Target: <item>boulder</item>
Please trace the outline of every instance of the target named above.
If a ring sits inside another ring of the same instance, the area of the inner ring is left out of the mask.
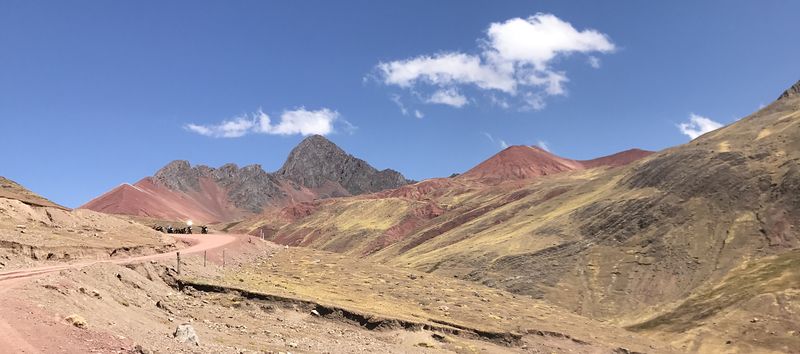
[[[182,324],[178,325],[173,335],[176,340],[182,343],[187,343],[199,346],[199,338],[196,333],[194,329],[191,325],[187,323]]]

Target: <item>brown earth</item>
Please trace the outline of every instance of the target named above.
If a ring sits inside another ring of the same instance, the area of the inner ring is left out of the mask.
[[[0,347],[31,352],[114,352],[131,350],[137,343],[155,352],[217,353],[266,352],[316,352],[349,353],[363,352],[410,353],[452,352],[459,353],[565,352],[588,353],[644,349],[649,352],[670,352],[669,348],[660,342],[583,318],[547,304],[469,283],[351,260],[339,255],[298,248],[286,248],[251,238],[239,237],[236,242],[225,246],[226,266],[221,268],[220,248],[204,267],[202,257],[183,249],[182,277],[176,274],[174,260],[130,264],[126,266],[104,263],[70,267],[24,282],[18,278],[11,288],[6,280],[0,280],[8,291],[0,292],[0,301],[7,327],[15,329],[17,336],[0,335]],[[177,343],[170,335],[178,323],[191,323],[200,336],[201,344],[197,347]],[[64,321],[71,313],[86,318],[86,328],[78,329]],[[345,268],[352,277],[330,277]],[[430,293],[433,288],[441,289],[441,294]],[[45,329],[47,338],[36,335]],[[604,330],[594,332],[594,325]],[[134,259],[140,261],[156,257]]]

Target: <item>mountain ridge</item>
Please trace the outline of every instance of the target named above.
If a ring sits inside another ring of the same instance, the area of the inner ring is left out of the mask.
[[[308,201],[320,198],[337,197],[376,192],[386,189],[398,187],[410,183],[400,173],[393,170],[378,171],[365,161],[352,156],[324,137],[314,134],[306,138],[292,150],[282,168],[272,173],[266,172],[258,163],[241,167],[231,162],[215,168],[204,165],[193,165],[187,160],[175,160],[168,163],[154,174],[133,184],[123,184],[84,204],[81,208],[114,214],[124,214],[169,219],[194,219],[205,222],[231,221],[250,214],[258,213],[266,207],[281,206],[291,203]]]

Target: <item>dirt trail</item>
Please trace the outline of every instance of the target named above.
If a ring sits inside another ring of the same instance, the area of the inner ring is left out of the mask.
[[[187,255],[215,249],[231,244],[237,239],[236,235],[220,234],[212,235],[193,235],[173,236],[178,240],[190,243],[189,247],[180,250],[152,255],[102,261],[89,261],[53,266],[48,266],[24,269],[5,272],[0,272],[0,295],[8,292],[26,280],[67,269],[77,269],[100,263],[128,264],[175,257],[177,251]],[[29,353],[41,353],[6,322],[9,312],[13,309],[8,309],[0,302],[0,342],[0,352]]]

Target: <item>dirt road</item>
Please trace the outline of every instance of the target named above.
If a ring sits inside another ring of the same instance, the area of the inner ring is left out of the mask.
[[[102,261],[89,261],[53,266],[38,267],[4,272],[0,272],[0,296],[28,280],[51,273],[67,269],[81,268],[99,263],[128,264],[175,257],[177,251],[187,255],[220,248],[232,243],[237,240],[237,235],[217,234],[209,235],[191,235],[173,236],[178,240],[190,243],[189,247],[175,251],[152,255]],[[6,320],[11,317],[10,310],[4,306],[5,302],[0,301],[0,353],[41,353],[21,335]]]

